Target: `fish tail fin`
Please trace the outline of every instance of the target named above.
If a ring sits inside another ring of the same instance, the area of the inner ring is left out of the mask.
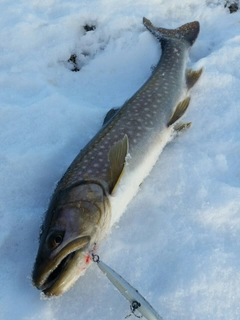
[[[196,39],[199,33],[200,27],[199,22],[197,21],[192,22],[185,24],[180,27],[176,29],[172,29],[158,28],[154,26],[151,22],[151,21],[144,17],[143,19],[143,23],[147,29],[161,41],[165,39],[174,39],[174,38],[179,40],[183,39],[184,40],[191,46],[192,46]]]

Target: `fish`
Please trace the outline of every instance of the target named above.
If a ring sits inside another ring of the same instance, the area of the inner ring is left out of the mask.
[[[187,128],[191,125],[180,122],[190,103],[189,91],[201,76],[202,69],[197,71],[187,70],[186,65],[189,50],[197,38],[200,28],[199,22],[195,21],[183,25],[176,29],[168,29],[155,27],[148,18],[143,18],[143,25],[157,38],[161,46],[161,55],[159,61],[150,77],[135,94],[118,109],[112,109],[107,115],[101,129],[80,152],[73,161],[58,183],[52,196],[41,229],[39,239],[39,246],[32,273],[32,284],[43,293],[46,298],[61,295],[70,289],[92,262],[91,252],[97,248],[112,226],[120,217],[125,210],[128,204],[136,194],[140,186],[155,164],[165,145],[173,139],[175,133]]]
[[[164,320],[157,312],[144,297],[140,294],[138,290],[137,290],[123,278],[117,272],[100,260],[99,256],[93,254],[93,259],[97,264],[99,268],[107,277],[112,283],[120,292],[130,303],[132,314],[135,314],[136,310],[142,314],[147,320]]]

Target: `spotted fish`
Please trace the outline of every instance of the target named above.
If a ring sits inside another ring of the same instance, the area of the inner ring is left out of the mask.
[[[91,262],[90,253],[106,234],[111,226],[120,216],[157,160],[163,148],[172,138],[174,131],[187,127],[189,124],[179,124],[180,119],[188,107],[190,100],[188,92],[201,75],[202,70],[196,71],[186,70],[186,60],[189,49],[196,39],[199,32],[199,22],[192,22],[172,30],[154,27],[148,19],[143,18],[143,22],[147,29],[159,40],[162,50],[161,58],[151,76],[141,88],[118,110],[111,110],[105,119],[104,126],[77,156],[57,185],[49,205],[41,230],[39,247],[32,275],[33,284],[47,296],[58,296],[68,290],[84,272]]]

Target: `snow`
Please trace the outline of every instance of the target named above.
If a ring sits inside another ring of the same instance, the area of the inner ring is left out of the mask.
[[[98,252],[102,260],[109,265],[140,291],[165,320],[240,319],[240,267],[239,260],[240,238],[240,170],[239,166],[240,150],[239,110],[240,100],[240,11],[230,14],[222,0],[166,0],[133,1],[101,0],[82,1],[70,0],[26,0],[17,2],[2,0],[0,4],[1,11],[0,28],[0,214],[0,319],[42,319],[47,320],[84,319],[124,319],[130,312],[128,303],[93,263],[70,291],[57,299],[41,300],[39,291],[31,285],[31,273],[37,250],[39,229],[50,197],[57,182],[78,152],[99,129],[106,113],[110,108],[120,106],[138,89],[151,74],[151,67],[156,64],[160,54],[159,44],[141,23],[143,15],[160,27],[173,28],[197,19],[201,25],[200,35],[190,52],[188,65],[196,70],[204,66],[204,74],[191,92],[191,103],[185,120],[193,122],[192,128],[166,146],[154,168],[121,218],[101,245]],[[77,54],[80,72],[71,72],[72,64],[67,62],[72,54]],[[82,27],[87,24],[96,26],[96,30],[87,32]]]

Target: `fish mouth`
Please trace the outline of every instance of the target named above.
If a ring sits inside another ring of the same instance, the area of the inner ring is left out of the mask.
[[[38,289],[42,290],[42,292],[46,295],[48,295],[48,293],[51,288],[57,280],[63,273],[66,269],[69,262],[74,256],[76,252],[72,252],[64,258],[56,268],[56,269],[51,272],[42,286],[39,288]]]
[[[38,258],[36,261],[33,273],[33,285],[43,292],[45,296],[51,297],[60,295],[64,292],[76,281],[80,274],[81,268],[79,268],[79,260],[83,264],[85,261],[84,257],[87,255],[84,252],[90,242],[90,236],[85,236],[74,240],[61,249],[57,255],[53,259],[49,259],[41,264],[38,264]]]

